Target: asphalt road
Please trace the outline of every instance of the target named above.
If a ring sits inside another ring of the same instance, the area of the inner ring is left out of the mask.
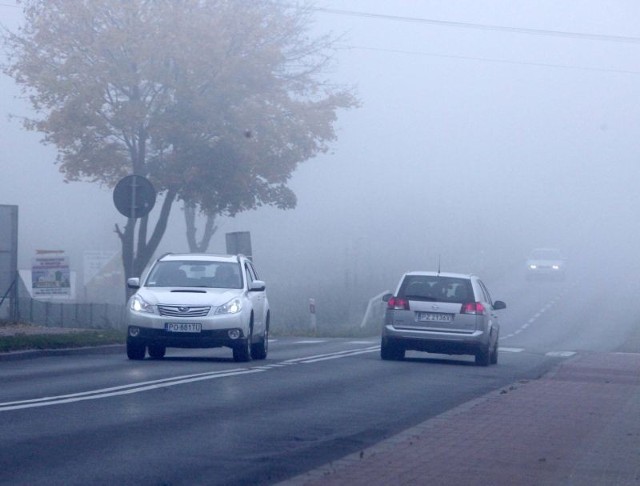
[[[535,379],[566,358],[580,352],[624,350],[638,341],[637,322],[631,307],[638,288],[616,287],[615,278],[571,278],[564,282],[529,282],[517,277],[489,283],[494,299],[506,300],[508,307],[502,314],[500,364],[486,368],[474,366],[472,357],[449,357],[410,352],[404,362],[382,362],[379,357],[378,340],[277,338],[271,342],[268,360],[242,364],[232,362],[230,350],[169,350],[165,360],[128,361],[123,353],[69,355],[0,362],[0,484],[134,484],[138,485],[225,484],[272,484],[364,448],[409,427],[481,395],[520,380]]]

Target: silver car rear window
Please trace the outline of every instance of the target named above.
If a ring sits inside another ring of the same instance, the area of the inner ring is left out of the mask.
[[[408,275],[404,278],[397,296],[409,300],[415,300],[439,302],[449,302],[462,303],[475,301],[473,289],[470,280],[461,278],[434,276]]]

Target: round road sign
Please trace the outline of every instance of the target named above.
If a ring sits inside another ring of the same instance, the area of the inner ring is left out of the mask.
[[[156,192],[153,186],[149,180],[142,176],[136,175],[129,175],[121,179],[116,185],[114,189],[113,196],[114,203],[118,211],[123,215],[129,218],[140,218],[146,216],[154,206],[156,198]]]

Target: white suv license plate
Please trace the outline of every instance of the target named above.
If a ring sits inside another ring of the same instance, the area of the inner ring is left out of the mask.
[[[201,333],[201,323],[177,323],[165,322],[165,330],[168,332],[173,332],[182,333],[180,332],[189,333]]]
[[[445,313],[437,313],[421,312],[417,314],[418,321],[423,322],[452,322],[452,315]]]

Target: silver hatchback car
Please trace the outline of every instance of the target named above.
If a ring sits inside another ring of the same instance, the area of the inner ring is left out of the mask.
[[[164,358],[167,347],[194,348],[228,347],[232,349],[234,360],[242,362],[254,359],[265,359],[268,351],[270,311],[264,281],[260,280],[251,260],[241,255],[183,254],[167,254],[156,260],[142,279],[130,278],[127,282],[129,287],[137,290],[128,302],[128,320],[127,353],[129,359],[138,360],[144,358],[147,351],[151,358]]]
[[[387,294],[382,298],[387,304],[381,338],[381,359],[386,360],[400,360],[404,358],[406,349],[443,354],[474,354],[476,365],[485,366],[498,363],[499,320],[495,311],[506,308],[506,304],[501,301],[493,301],[485,285],[477,276],[464,274],[420,271],[407,273],[403,275],[394,294]]]

